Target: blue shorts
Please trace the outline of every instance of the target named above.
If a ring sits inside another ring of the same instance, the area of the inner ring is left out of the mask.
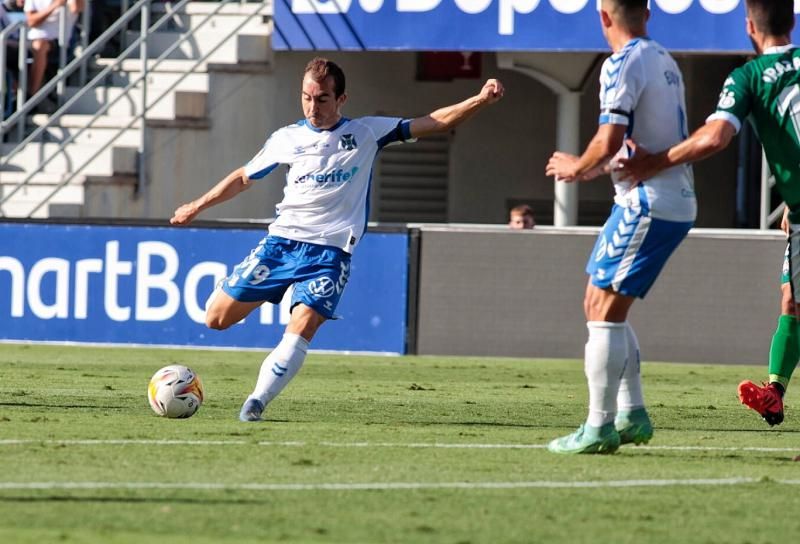
[[[693,222],[679,222],[656,219],[643,212],[638,208],[625,208],[614,204],[611,214],[605,224],[587,264],[586,271],[590,276],[592,284],[600,288],[610,288],[623,295],[643,298],[655,281],[669,257],[685,237],[693,225]]]
[[[327,319],[335,319],[334,313],[349,278],[351,255],[338,248],[290,240],[275,236],[266,236],[222,283],[222,290],[236,300],[243,302],[263,301],[279,304],[289,286],[294,286],[291,307],[301,302],[312,308]]]

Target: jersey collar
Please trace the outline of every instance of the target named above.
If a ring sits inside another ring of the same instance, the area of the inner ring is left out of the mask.
[[[311,130],[318,133],[329,131],[331,132],[336,130],[344,124],[350,120],[350,119],[343,116],[335,125],[327,129],[321,129],[315,127],[305,119],[304,119],[299,123],[304,125]]]
[[[775,46],[767,48],[763,51],[763,54],[779,54],[784,53],[792,49],[797,48],[797,45],[789,43],[791,44],[779,46]]]

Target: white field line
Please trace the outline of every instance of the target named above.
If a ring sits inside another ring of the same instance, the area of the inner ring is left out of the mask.
[[[554,489],[599,488],[661,487],[676,486],[724,486],[761,483],[762,479],[743,477],[714,479],[617,480],[603,481],[543,481],[497,482],[386,482],[364,483],[311,483],[261,484],[257,483],[241,484],[232,484],[208,482],[184,482],[180,483],[148,482],[0,482],[0,490],[100,490],[104,489],[121,490],[203,490],[268,491],[351,491],[374,490],[421,490],[454,489],[470,490],[483,489]],[[769,482],[787,485],[800,485],[800,480],[769,480]]]
[[[348,442],[335,442],[325,441],[317,442],[295,441],[260,441],[255,443],[242,440],[204,440],[138,439],[66,439],[62,440],[14,439],[0,439],[0,446],[23,445],[29,444],[90,446],[99,445],[139,445],[166,446],[181,445],[226,446],[256,445],[264,447],[310,447],[314,446],[340,448],[405,448],[418,449],[431,448],[454,449],[544,449],[547,445],[539,444],[521,444],[441,443],[437,442],[423,443]],[[796,452],[800,455],[800,447],[744,447],[702,446],[649,446],[643,445],[624,449],[637,451],[641,450],[670,451],[710,451],[733,452]]]

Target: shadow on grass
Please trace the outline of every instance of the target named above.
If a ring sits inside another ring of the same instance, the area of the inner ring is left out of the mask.
[[[91,405],[69,404],[58,404],[43,402],[0,402],[0,406],[30,408],[38,407],[43,408],[47,408],[78,409],[91,409],[114,410],[118,410],[120,411],[128,409],[124,406],[114,405]]]
[[[227,499],[211,498],[205,499],[193,497],[179,498],[151,497],[106,497],[94,496],[84,497],[61,495],[50,495],[37,497],[27,496],[0,496],[0,503],[73,503],[91,503],[126,504],[130,503],[137,504],[170,504],[175,503],[186,504],[213,505],[217,504],[221,505],[240,504],[244,505],[257,504],[266,504],[270,502],[267,495],[264,500],[238,499],[233,498]]]
[[[766,426],[759,428],[723,428],[701,427],[683,427],[656,425],[656,431],[700,432],[739,433],[768,433],[793,434],[800,433],[800,429],[781,427],[770,428]]]
[[[491,421],[449,421],[445,420],[439,421],[401,420],[375,422],[370,424],[397,424],[410,425],[443,426],[486,427],[514,428],[529,429],[544,429],[573,430],[579,425],[577,418],[574,426],[565,425],[564,423],[516,423],[512,421],[505,422]]]

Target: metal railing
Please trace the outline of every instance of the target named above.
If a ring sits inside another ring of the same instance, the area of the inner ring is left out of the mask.
[[[5,74],[9,64],[5,57],[7,48],[15,31],[19,31],[20,35],[17,41],[19,52],[16,65],[18,76],[16,98],[16,106],[18,110],[26,103],[29,89],[27,76],[29,43],[28,30],[25,20],[17,20],[0,32],[0,72],[3,76],[0,85],[0,104],[6,104],[8,90],[5,84]],[[56,86],[56,96],[59,103],[62,101],[65,89],[66,78],[58,77],[63,71],[67,63],[70,42],[73,29],[68,27],[67,6],[60,7],[57,14],[58,20],[58,60],[57,77],[59,82]],[[81,16],[81,50],[85,51],[88,46],[91,16],[91,0],[86,0]],[[81,85],[86,84],[87,64],[90,59],[87,55],[80,65],[79,80]],[[31,99],[33,108],[46,98],[46,93],[38,93]],[[17,134],[18,140],[22,138],[24,131],[24,126],[19,124]],[[5,108],[0,110],[0,122],[5,118]]]
[[[148,36],[159,29],[191,0],[183,0],[168,8],[165,14],[150,26],[150,10],[151,0],[140,0],[132,6],[77,57],[62,69],[57,76],[45,84],[39,92],[27,102],[23,102],[14,114],[0,123],[0,143],[10,127],[24,125],[26,117],[42,99],[102,49],[113,36],[127,29],[131,21],[138,15],[141,19],[139,37],[128,45],[123,34],[124,51],[62,104],[45,123],[20,140],[12,150],[0,159],[0,172],[29,144],[41,136],[50,128],[57,125],[59,119],[79,100],[97,87],[138,48],[141,65],[140,76],[129,82],[115,98],[104,103],[82,127],[63,140],[55,151],[48,156],[15,187],[0,199],[0,216],[4,216],[2,208],[15,194],[32,182],[30,181],[82,134],[89,129],[115,104],[124,98],[130,99],[129,92],[141,84],[140,104],[136,115],[88,158],[65,175],[61,181],[29,213],[29,218],[46,204],[82,170],[93,160],[120,138],[126,131],[138,124],[140,131],[137,177],[137,189],[141,190],[145,185],[146,131],[146,118],[148,111],[170,93],[234,35],[246,25],[251,17],[257,15],[265,5],[264,1],[255,2],[256,8],[251,14],[246,14],[241,23],[233,27],[229,34],[199,59],[169,86],[148,104],[148,81],[149,71],[155,68],[174,51],[189,39],[228,4],[245,4],[239,0],[222,0],[214,10],[155,59],[148,59],[147,52]],[[20,43],[20,57],[24,47]]]

